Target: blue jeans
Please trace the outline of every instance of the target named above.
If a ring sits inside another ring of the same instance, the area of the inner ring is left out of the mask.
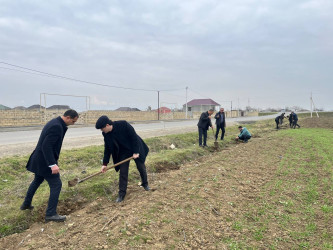
[[[199,135],[199,146],[203,145],[202,144],[202,136],[204,137],[203,144],[205,146],[206,146],[207,136],[207,130],[203,128],[198,127]]]
[[[62,187],[62,183],[59,174],[52,175],[51,177],[45,177],[35,174],[35,178],[34,179],[30,185],[28,190],[23,204],[26,205],[31,205],[33,197],[40,185],[44,180],[44,179],[47,181],[50,188],[50,193],[47,210],[46,211],[46,216],[52,216],[58,213],[56,211],[60,192]]]

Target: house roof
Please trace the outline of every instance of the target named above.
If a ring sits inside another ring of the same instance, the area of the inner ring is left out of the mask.
[[[159,109],[153,110],[160,113],[170,113],[171,111],[171,109],[166,107],[160,107]]]
[[[44,108],[42,105],[41,108],[39,104],[37,104],[27,107],[27,109],[37,109]]]
[[[119,108],[114,111],[141,111],[137,108],[123,107],[119,107]]]
[[[188,106],[207,105],[214,105],[218,106],[221,105],[211,99],[194,99],[187,103]]]
[[[7,110],[12,109],[8,107],[1,104],[0,105],[0,110]]]
[[[48,109],[69,109],[71,108],[67,105],[53,105],[47,108]],[[38,107],[39,109],[39,104]]]

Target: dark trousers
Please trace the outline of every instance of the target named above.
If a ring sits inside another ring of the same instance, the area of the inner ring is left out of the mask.
[[[120,172],[119,170],[119,196],[125,196],[126,194],[127,187],[128,183],[128,179],[129,167],[130,162],[129,161],[119,165]],[[147,186],[148,184],[148,180],[147,176],[146,167],[144,163],[136,159],[135,162],[138,170],[140,174],[142,186]],[[126,157],[128,156],[124,157],[121,157],[120,160],[121,161],[129,157]]]
[[[279,129],[279,120],[275,120],[276,124],[276,129]]]
[[[241,135],[243,136],[239,137],[239,140],[241,140],[245,142],[247,142],[250,138],[251,140],[251,136]]]
[[[51,177],[45,177],[35,174],[35,177],[28,189],[24,202],[25,205],[31,205],[33,197],[40,185],[44,180],[44,179],[47,181],[50,188],[50,193],[47,210],[46,211],[46,216],[52,216],[58,213],[56,211],[60,193],[62,187],[62,183],[59,174],[52,175]]]
[[[217,140],[220,128],[222,130],[221,139],[222,140],[224,139],[225,131],[225,129],[224,124],[216,124],[217,128],[216,129],[215,139]]]
[[[298,120],[293,120],[293,128],[295,129],[297,125],[299,129],[300,127],[301,126],[297,124]]]
[[[198,126],[199,136],[199,146],[201,146],[202,144],[202,135],[204,139],[203,142],[204,147],[205,145],[206,147],[207,135],[207,130],[203,128],[199,127]]]
[[[289,120],[290,129],[292,127],[293,123],[293,121],[291,120]]]

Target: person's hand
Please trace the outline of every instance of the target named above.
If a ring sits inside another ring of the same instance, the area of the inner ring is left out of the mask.
[[[211,115],[207,117],[209,118],[210,119],[211,119]]]
[[[103,173],[107,172],[106,171],[107,166],[103,165],[101,168],[101,172]]]
[[[212,124],[211,128],[214,129],[214,126]]]
[[[56,165],[52,167],[51,166],[52,174],[58,174],[60,171],[59,167]]]
[[[138,154],[134,153],[133,156],[134,160],[135,159],[139,158],[139,154],[137,153]]]

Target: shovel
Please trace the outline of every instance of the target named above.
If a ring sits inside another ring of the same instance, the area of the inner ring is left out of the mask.
[[[84,181],[89,179],[93,177],[102,173],[103,172],[98,172],[96,173],[91,175],[80,180],[79,178],[76,178],[72,180],[68,181],[68,186],[71,187],[75,186],[80,183],[84,182]],[[132,157],[130,157],[124,160],[113,165],[106,168],[106,170],[108,170],[112,168],[113,168],[133,159],[133,155]]]
[[[216,138],[215,137],[215,135],[213,127],[212,126],[213,137],[215,138],[214,144],[214,148],[218,148],[219,146],[219,145]]]

